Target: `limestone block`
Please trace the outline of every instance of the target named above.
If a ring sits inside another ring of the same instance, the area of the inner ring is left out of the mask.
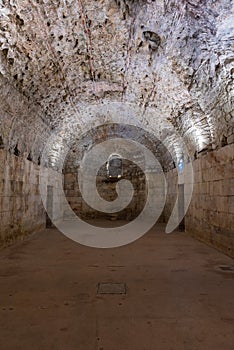
[[[233,196],[234,194],[234,178],[230,179],[224,179],[222,183],[222,192],[224,196],[229,196],[229,195]]]
[[[221,180],[217,180],[219,181],[215,181],[210,184],[210,194],[216,196],[221,196],[223,193],[223,181]]]
[[[227,203],[228,201],[227,205],[227,209],[229,213],[234,214],[234,196],[227,196],[229,197],[225,197],[227,198]]]

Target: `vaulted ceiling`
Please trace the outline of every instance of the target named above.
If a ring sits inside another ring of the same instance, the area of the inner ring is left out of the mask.
[[[62,0],[1,0],[0,6],[0,134],[7,149],[14,149],[16,145],[23,154],[31,153],[33,160],[38,158],[49,136],[55,132],[59,135],[61,142],[69,142],[72,136],[78,137],[92,128],[107,123],[123,123],[137,126],[154,134],[173,150],[180,152],[177,142],[178,135],[182,136],[191,155],[211,147],[218,147],[229,140],[234,131],[233,87],[234,69],[234,4],[231,0]]]

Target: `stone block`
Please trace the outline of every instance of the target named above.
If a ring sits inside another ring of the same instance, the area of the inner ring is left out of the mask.
[[[228,213],[234,214],[234,196],[230,196],[226,197],[227,199],[227,209]],[[233,229],[234,231],[234,226]]]
[[[225,196],[229,196],[229,195],[233,196],[234,194],[234,178],[232,179],[227,179],[223,180],[222,185],[222,194]]]

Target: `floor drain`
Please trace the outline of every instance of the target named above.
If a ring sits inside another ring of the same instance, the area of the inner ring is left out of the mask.
[[[223,265],[219,265],[218,267],[217,265],[217,269],[220,271],[225,272],[234,273],[234,266]]]
[[[98,285],[97,294],[126,294],[126,284],[124,283],[99,283]]]

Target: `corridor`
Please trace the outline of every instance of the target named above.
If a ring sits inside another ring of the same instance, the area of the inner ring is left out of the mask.
[[[0,350],[234,350],[234,60],[234,0],[0,0]]]

